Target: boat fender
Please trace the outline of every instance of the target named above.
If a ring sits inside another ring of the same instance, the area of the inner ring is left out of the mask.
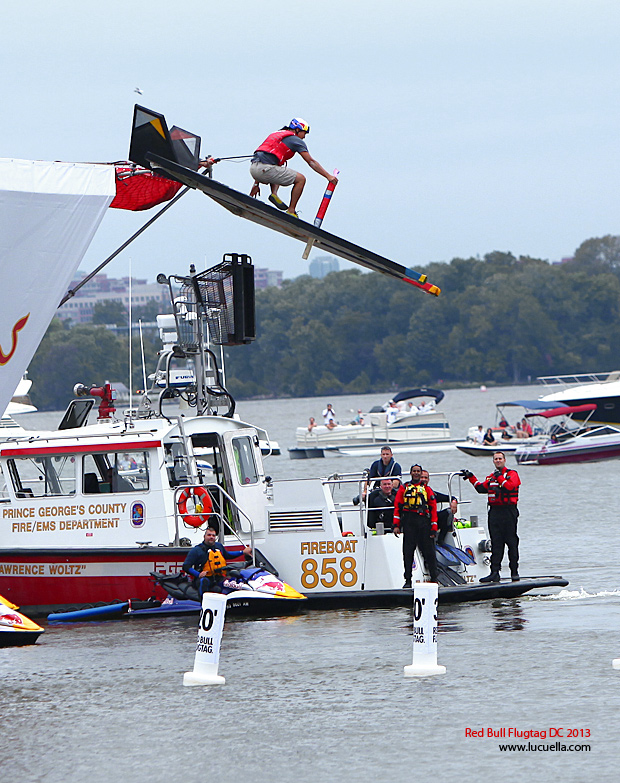
[[[192,486],[184,489],[180,495],[177,504],[178,510],[185,523],[193,527],[199,527],[208,521],[213,509],[211,498],[206,488],[199,486]],[[196,514],[188,514],[187,509],[187,503],[190,498],[194,498],[195,510]]]

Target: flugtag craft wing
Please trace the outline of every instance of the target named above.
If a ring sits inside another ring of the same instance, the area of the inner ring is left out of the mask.
[[[166,173],[187,186],[199,190],[232,213],[305,243],[312,242],[313,246],[367,268],[373,271],[380,272],[409,283],[436,296],[440,294],[440,288],[428,282],[426,275],[419,273],[316,227],[311,224],[279,211],[264,203],[184,166],[152,152],[146,152],[145,159],[155,168]]]

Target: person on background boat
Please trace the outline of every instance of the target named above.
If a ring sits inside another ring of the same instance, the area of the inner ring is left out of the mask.
[[[450,503],[448,507],[437,512],[438,528],[438,532],[437,543],[441,543],[445,538],[446,534],[454,529],[453,524],[455,513],[453,509],[453,502],[458,502],[456,498],[433,490],[435,497],[437,503]],[[428,486],[429,482],[429,472],[422,468],[421,482],[424,486]]]
[[[502,414],[501,420],[500,418],[499,425],[497,425],[501,428],[505,428],[509,427],[509,424],[505,417]]]
[[[336,429],[337,425],[337,424],[335,420],[333,419],[328,419],[326,423],[326,427],[330,430]]]
[[[422,483],[422,467],[418,464],[410,466],[411,481],[401,486],[396,494],[394,508],[393,529],[394,535],[399,536],[402,528],[403,538],[404,589],[411,588],[413,561],[416,548],[420,549],[432,582],[437,582],[438,574],[435,550],[435,541],[438,529],[437,510],[437,503],[432,489]]]
[[[386,423],[389,425],[394,424],[397,418],[399,412],[399,408],[393,400],[390,400],[388,406],[386,413]]]
[[[331,403],[328,403],[326,409],[323,410],[322,415],[324,420],[324,424],[326,424],[331,420],[336,421],[336,416],[335,412]]]
[[[527,433],[522,429],[521,422],[516,422],[516,426],[515,424],[516,429],[515,434],[517,438],[519,438],[523,439],[528,437]]]
[[[259,183],[270,185],[271,192],[269,200],[274,206],[297,218],[296,207],[305,185],[306,177],[302,174],[287,167],[287,163],[297,152],[311,168],[330,182],[338,183],[337,177],[327,172],[310,154],[304,139],[310,131],[309,123],[300,118],[294,118],[288,125],[269,135],[256,150],[251,161],[250,172],[255,182],[249,194],[255,198],[260,192]],[[279,186],[288,187],[293,185],[288,208],[278,195]]]
[[[469,470],[461,470],[461,475],[471,483],[479,494],[488,494],[488,527],[491,540],[491,573],[479,581],[484,583],[500,581],[500,572],[505,546],[507,547],[512,581],[519,581],[518,565],[519,557],[517,527],[519,512],[517,507],[520,482],[520,478],[516,470],[506,468],[506,458],[504,452],[496,451],[493,455],[495,471],[483,481],[478,481],[475,475]]]
[[[225,569],[226,561],[238,558],[240,553],[227,550],[217,539],[218,531],[211,523],[205,532],[203,542],[193,547],[187,555],[182,567],[184,571],[199,580],[200,593],[221,591],[219,584],[226,574]],[[248,557],[252,555],[251,547],[246,546],[242,553]]]
[[[473,438],[474,442],[479,444],[482,445],[484,441],[484,430],[482,425],[478,425],[478,430],[474,433]]]
[[[362,412],[362,410],[358,408],[356,417],[354,419],[354,423],[358,425],[364,425],[364,420]]]
[[[386,478],[381,480],[379,488],[372,491],[369,496],[368,501],[368,527],[375,529],[377,522],[383,523],[385,531],[391,531],[393,526],[394,503],[396,495],[396,491],[393,487],[391,479]]]
[[[484,435],[483,440],[483,445],[497,445],[495,439],[492,428],[489,427]]]
[[[526,434],[527,437],[532,437],[533,435],[533,431],[531,425],[527,419],[523,417],[522,424],[521,422],[522,429]]]
[[[310,417],[308,427],[308,431],[310,434],[317,425],[314,417]]]

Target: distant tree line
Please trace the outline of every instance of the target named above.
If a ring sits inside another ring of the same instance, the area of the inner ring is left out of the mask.
[[[519,383],[540,375],[610,370],[620,367],[620,237],[610,236],[583,241],[571,260],[554,266],[543,260],[494,251],[480,258],[456,258],[448,263],[431,263],[425,270],[429,280],[443,289],[440,298],[430,296],[407,284],[376,273],[364,274],[356,270],[333,272],[321,281],[307,276],[285,281],[281,289],[269,288],[256,293],[257,339],[252,345],[226,348],[228,388],[239,398],[262,396],[304,396],[358,393],[437,384]],[[56,320],[50,327],[30,367],[33,402],[42,409],[64,408],[74,382],[99,383],[106,379],[127,377],[127,341],[100,326],[66,326]],[[147,357],[152,372],[156,348],[154,342]]]

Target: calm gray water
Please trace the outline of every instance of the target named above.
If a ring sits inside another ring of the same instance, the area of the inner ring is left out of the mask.
[[[542,596],[440,608],[439,662],[447,667],[447,674],[419,681],[403,679],[403,667],[412,661],[411,613],[406,609],[329,612],[275,620],[232,620],[225,627],[220,664],[227,685],[215,688],[183,688],[181,675],[192,668],[196,635],[196,618],[168,618],[50,627],[35,647],[0,650],[2,780],[21,781],[159,781],[263,780],[302,783],[309,781],[481,781],[617,781],[620,673],[611,669],[611,660],[620,656],[620,607],[618,494],[618,461],[587,465],[523,468],[520,527],[522,575],[561,574],[570,580],[569,588]],[[240,403],[241,418],[266,427],[283,449],[283,456],[269,458],[268,469],[275,478],[354,471],[368,465],[368,458],[290,461],[285,450],[294,443],[294,427],[319,414],[328,400],[304,399]],[[496,401],[536,396],[536,387],[448,392],[443,403],[455,436],[463,435],[471,424],[491,425]],[[514,741],[486,737],[488,728],[547,731],[547,738],[530,738],[530,744],[590,744],[590,752],[499,751],[499,743]],[[455,451],[402,457],[402,465],[418,460],[432,472],[467,467],[484,476],[490,460],[466,457]],[[332,400],[341,420],[349,410],[383,401],[381,397],[343,397]],[[466,497],[474,502],[465,511],[484,517],[484,500],[465,488]],[[39,426],[50,414],[34,414],[28,426]],[[466,728],[485,731],[485,737],[466,737]],[[563,729],[563,739],[549,738],[549,728]],[[579,731],[578,738],[567,738],[569,729]]]

